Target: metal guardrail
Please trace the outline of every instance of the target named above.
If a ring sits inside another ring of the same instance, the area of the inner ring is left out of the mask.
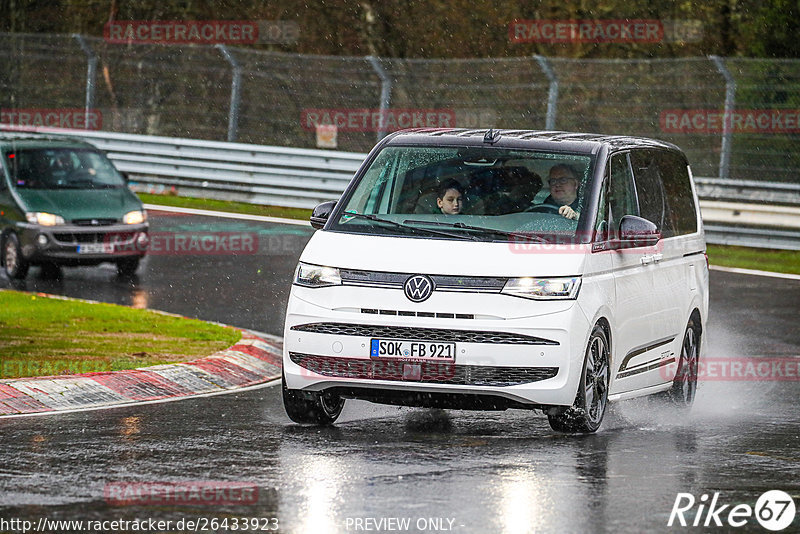
[[[747,202],[752,203],[800,205],[800,183],[782,183],[747,180],[741,180],[695,177],[698,194],[701,198],[712,199],[722,201]]]
[[[707,242],[712,244],[733,245],[747,247],[788,250],[800,250],[800,231],[791,231],[735,226],[729,226],[705,223],[704,227]]]
[[[707,242],[717,244],[789,250],[800,250],[800,184],[736,180],[696,177],[695,181],[700,201]]]
[[[258,204],[310,208],[321,202],[338,198],[367,155],[360,153],[257,145],[94,131],[32,128],[25,132],[83,139],[106,151],[119,170],[128,174],[134,190],[157,192],[174,189],[178,195],[248,202]],[[800,184],[775,183],[695,177],[708,243],[800,250]],[[0,130],[20,130],[0,126]]]
[[[321,202],[337,198],[345,188],[366,156],[358,153],[257,145],[94,131],[39,128],[15,129],[0,127],[0,130],[76,138],[86,141],[105,151],[118,169],[128,175],[134,190],[159,192],[173,189],[183,196],[195,196],[279,206],[310,208]]]

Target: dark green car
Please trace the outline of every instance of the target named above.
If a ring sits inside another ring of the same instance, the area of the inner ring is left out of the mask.
[[[9,278],[25,278],[31,265],[38,265],[47,271],[57,272],[60,266],[95,265],[104,262],[114,262],[120,274],[130,275],[135,272],[149,245],[147,217],[141,202],[128,187],[126,180],[103,153],[88,143],[76,140],[6,135],[0,134],[0,262]]]

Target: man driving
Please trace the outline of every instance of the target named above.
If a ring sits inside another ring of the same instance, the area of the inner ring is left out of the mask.
[[[552,167],[549,172],[548,179],[550,190],[550,195],[544,200],[543,205],[549,204],[558,207],[558,213],[567,219],[577,220],[579,216],[579,201],[578,197],[579,177],[578,173],[572,166],[565,164],[557,164]]]

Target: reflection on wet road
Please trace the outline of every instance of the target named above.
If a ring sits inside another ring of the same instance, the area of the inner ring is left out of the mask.
[[[279,517],[283,532],[347,532],[347,519],[370,517],[453,518],[455,532],[625,532],[664,531],[676,493],[721,491],[727,502],[751,503],[766,489],[781,488],[797,496],[800,457],[795,446],[800,420],[787,401],[795,396],[795,386],[775,388],[770,394],[717,385],[703,389],[693,416],[682,420],[650,401],[620,404],[598,434],[574,438],[552,432],[544,417],[514,411],[495,413],[398,409],[359,403],[350,405],[337,427],[319,429],[292,425],[283,415],[277,387],[206,399],[46,418],[2,420],[2,512],[3,517],[110,518],[154,517],[168,520],[201,516]],[[111,506],[103,495],[109,483],[199,481],[239,481],[258,487],[258,503],[237,506]],[[726,405],[734,397],[742,397],[733,411]]]
[[[668,532],[667,522],[678,491],[699,496],[719,491],[721,504],[752,504],[765,490],[783,489],[800,504],[800,417],[796,408],[800,382],[787,380],[766,382],[717,380],[701,383],[693,414],[681,417],[652,399],[617,403],[596,435],[573,437],[554,433],[543,416],[521,411],[475,412],[402,409],[350,401],[335,428],[317,428],[292,425],[282,412],[279,386],[208,398],[57,416],[0,420],[0,517],[99,519],[149,517],[175,521],[187,517],[278,517],[282,532],[356,532],[365,519],[408,518],[410,531],[444,532],[452,524],[452,532]],[[162,309],[279,334],[291,271],[310,230],[263,224],[249,223],[235,231],[256,232],[261,236],[289,235],[285,251],[278,242],[254,255],[232,257],[152,256],[133,282],[116,279],[113,269],[67,269],[62,281],[40,280],[34,270],[25,288]],[[713,272],[711,314],[706,338],[710,357],[798,357],[800,334],[795,326],[800,283]],[[237,481],[258,487],[257,503],[196,507],[188,504],[112,506],[104,492],[110,483]],[[153,217],[154,225],[217,224],[212,219]],[[678,530],[725,532],[731,528],[672,528]],[[765,532],[753,519],[741,532]]]

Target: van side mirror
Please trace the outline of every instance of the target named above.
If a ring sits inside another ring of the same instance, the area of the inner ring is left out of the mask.
[[[337,203],[337,201],[328,201],[317,205],[313,210],[310,218],[310,222],[313,228],[318,229],[322,229],[325,225]]]
[[[619,229],[619,240],[622,246],[621,248],[646,247],[656,245],[661,238],[661,234],[658,230],[656,225],[647,219],[632,215],[626,215],[621,218]]]

